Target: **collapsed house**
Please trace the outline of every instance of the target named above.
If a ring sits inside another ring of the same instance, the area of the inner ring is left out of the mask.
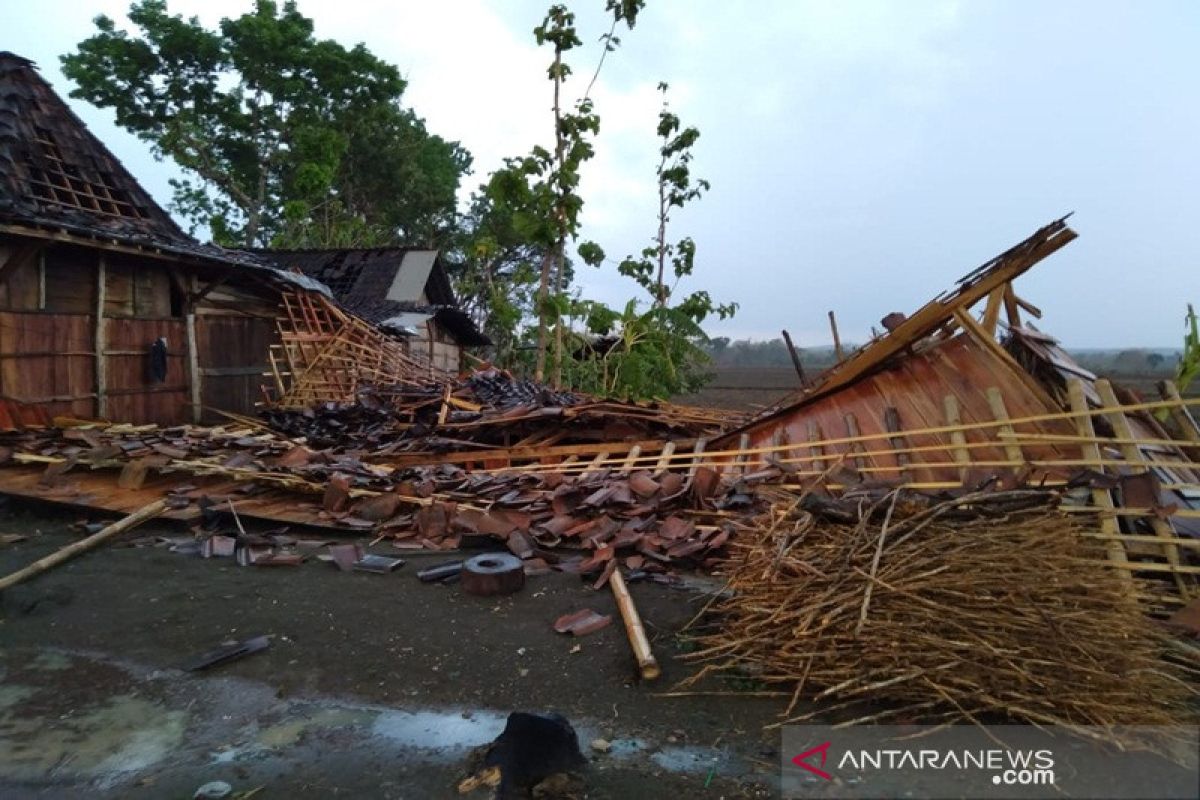
[[[47,415],[169,424],[202,419],[208,407],[251,414],[258,400],[282,290],[323,291],[316,281],[266,265],[239,253],[201,244],[183,232],[41,77],[32,62],[11,53],[0,53],[0,397],[36,407]]]
[[[464,354],[467,348],[485,346],[491,343],[459,305],[441,256],[437,250],[395,247],[351,249],[289,250],[278,249],[250,251],[261,259],[282,269],[297,270],[329,287],[341,307],[383,331],[401,337],[408,355],[422,359],[437,369],[455,373],[464,367]]]
[[[1105,541],[1110,562],[1124,572],[1152,580],[1149,601],[1166,614],[1197,595],[1196,575],[1200,575],[1200,428],[1171,382],[1160,384],[1161,399],[1150,402],[1083,369],[1049,336],[1027,319],[1041,317],[1039,309],[1016,294],[1013,281],[1075,238],[1064,217],[961,278],[954,290],[940,295],[910,316],[894,313],[884,319],[886,331],[839,362],[797,393],[713,442],[709,449],[733,452],[742,464],[780,464],[801,478],[830,476],[849,486],[874,483],[938,492],[983,487],[1074,485],[1080,506],[1100,510],[1099,531],[1090,534]],[[982,303],[978,318],[971,310]]]
[[[1084,371],[1021,315],[1039,312],[1013,292],[1013,280],[1076,236],[1060,219],[978,269],[911,316],[888,315],[888,330],[783,402],[753,419],[675,405],[623,403],[551,389],[486,366],[464,376],[447,373],[405,351],[399,340],[312,293],[285,292],[265,414],[215,427],[85,423],[19,426],[0,433],[0,492],[71,506],[146,515],[146,508],[192,525],[193,536],[140,541],[253,566],[297,565],[315,555],[348,570],[366,558],[360,545],[338,544],[333,535],[371,536],[372,545],[402,554],[491,549],[528,577],[554,571],[582,576],[592,588],[622,592],[626,580],[676,581],[675,571],[700,568],[727,576],[730,591],[713,598],[717,622],[697,638],[700,673],[748,677],[792,690],[787,719],[801,698],[832,702],[864,722],[895,716],[954,722],[994,714],[1042,725],[1172,724],[1184,718],[1192,691],[1185,671],[1161,655],[1183,645],[1173,637],[1200,633],[1196,523],[1200,434],[1184,400],[1166,386],[1161,401],[1146,401]],[[303,525],[306,532],[249,532],[242,520]],[[421,571],[421,580],[453,580],[466,561]],[[640,664],[649,646],[629,634]]]
[[[251,415],[264,401],[264,375],[275,400],[289,392],[285,382],[314,386],[312,377],[294,371],[295,341],[328,334],[336,326],[394,340],[371,348],[384,374],[399,353],[406,365],[419,361],[437,371],[458,371],[465,349],[490,343],[458,305],[438,251],[400,248],[361,250],[233,250],[202,244],[183,231],[70,109],[26,58],[0,51],[0,400],[0,418],[45,423],[55,416],[165,424],[220,420],[219,411]],[[291,343],[281,342],[281,327],[295,334]]]

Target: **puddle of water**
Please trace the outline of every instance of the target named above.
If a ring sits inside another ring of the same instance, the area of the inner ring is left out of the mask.
[[[468,719],[459,712],[409,712],[388,710],[380,712],[371,729],[371,733],[403,747],[431,750],[464,750],[491,742],[504,728],[508,716],[485,711],[474,711]]]
[[[0,710],[8,709],[20,703],[33,696],[37,692],[34,688],[26,686],[14,684],[2,684],[0,687]]]
[[[38,653],[30,664],[30,668],[40,671],[48,670],[53,671],[59,671],[71,669],[74,663],[70,657],[62,653],[54,651],[45,650]]]
[[[365,709],[333,707],[318,710],[263,729],[258,736],[258,742],[265,748],[278,749],[288,747],[298,742],[305,733],[311,730],[320,730],[367,725],[377,714]]]
[[[116,695],[90,709],[61,718],[27,717],[11,714],[0,715],[3,726],[0,736],[0,776],[20,780],[33,780],[47,777],[99,779],[100,785],[107,786],[120,780],[124,775],[142,770],[161,761],[181,744],[187,716],[183,711],[170,711],[158,704],[130,695]],[[0,693],[11,695],[13,689],[26,690],[26,698],[33,693],[26,687],[0,687]]]
[[[712,770],[722,771],[729,766],[727,754],[721,751],[710,748],[685,746],[669,746],[652,753],[649,758],[659,767],[672,772],[681,773],[707,773]]]

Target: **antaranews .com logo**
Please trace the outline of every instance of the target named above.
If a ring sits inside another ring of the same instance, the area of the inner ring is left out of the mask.
[[[987,750],[954,750],[892,748],[884,749],[845,750],[833,770],[857,774],[867,771],[938,770],[977,770],[990,772],[992,785],[1028,785],[1051,786],[1055,784],[1054,755],[1050,749],[1028,750],[1014,750],[995,748]],[[833,774],[825,770],[832,742],[826,741],[792,758],[793,764],[825,780],[833,781]]]
[[[784,797],[860,797],[901,796],[933,800],[944,797],[1016,798],[1027,800],[1073,797],[1121,797],[1171,800],[1200,797],[1200,769],[1196,762],[1200,739],[1197,728],[1127,728],[1120,731],[1087,731],[1012,725],[1008,726],[856,726],[837,730],[828,726],[790,726],[783,729],[781,789]],[[1106,738],[1116,737],[1121,744],[1101,743]]]

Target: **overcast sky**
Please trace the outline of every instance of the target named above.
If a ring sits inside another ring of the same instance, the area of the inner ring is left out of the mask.
[[[786,326],[802,346],[829,342],[825,312],[836,309],[844,339],[860,339],[890,310],[910,312],[982,262],[1069,210],[1080,238],[1017,282],[1018,293],[1046,312],[1041,327],[1073,346],[1178,346],[1186,302],[1200,300],[1200,2],[1022,2],[1018,0],[773,1],[649,0],[637,26],[609,58],[593,96],[603,123],[596,158],[585,167],[585,236],[602,244],[612,262],[581,276],[588,295],[622,303],[632,286],[615,272],[615,261],[645,245],[654,230],[656,84],[667,80],[675,112],[701,130],[693,172],[712,181],[712,193],[673,221],[672,238],[690,234],[698,243],[697,272],[684,289],[705,288],[719,301],[737,300],[742,309],[732,321],[709,326],[711,334],[770,339]],[[338,0],[299,0],[301,10],[316,20],[317,36],[365,45],[403,70],[409,81],[406,100],[440,136],[461,141],[476,157],[469,191],[503,160],[551,139],[547,53],[536,48],[531,35],[547,4],[525,0]],[[92,32],[91,18],[101,11],[123,22],[126,1],[0,3],[0,46],[33,59],[64,97],[69,89],[56,58]],[[69,101],[90,127],[165,205],[172,167],[152,161],[144,144],[112,125],[110,112]],[[604,30],[603,1],[573,2],[586,46],[570,57],[578,74],[590,76]],[[199,15],[208,25],[249,8],[250,0],[170,0],[171,11]]]

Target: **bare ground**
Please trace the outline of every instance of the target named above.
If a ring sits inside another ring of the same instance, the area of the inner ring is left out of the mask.
[[[656,698],[690,671],[678,658],[684,645],[675,633],[697,612],[701,592],[638,584],[632,587],[665,673],[654,685],[639,684],[612,596],[561,573],[532,578],[521,593],[505,598],[476,598],[450,586],[421,584],[413,573],[440,558],[417,556],[393,575],[344,573],[316,560],[297,567],[239,567],[230,559],[207,560],[157,547],[109,547],[79,558],[4,594],[0,636],[0,797],[189,797],[200,784],[221,779],[240,792],[262,787],[255,797],[454,797],[470,750],[498,735],[510,710],[558,711],[574,724],[591,763],[585,781],[587,798],[762,797],[777,793],[778,735],[762,728],[777,718],[782,701],[746,695],[720,683],[730,696]],[[70,514],[14,505],[0,513],[0,533],[26,533],[30,540],[0,548],[0,572],[5,574],[71,541]],[[273,637],[268,650],[202,673],[181,672],[178,664],[225,641],[264,634]],[[560,615],[587,606],[615,615],[613,626],[579,640],[555,634],[550,624]],[[164,523],[137,532],[179,535],[183,530]],[[613,742],[610,754],[590,751],[595,737]]]

